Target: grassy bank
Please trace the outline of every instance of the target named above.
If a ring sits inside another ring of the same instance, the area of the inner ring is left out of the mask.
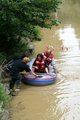
[[[1,83],[0,84],[0,120],[2,120],[3,116],[4,118],[4,120],[7,120],[7,118],[6,118],[8,113],[7,108],[9,100],[9,97],[6,92],[5,89],[4,85]],[[6,115],[6,113],[7,113],[7,114]]]

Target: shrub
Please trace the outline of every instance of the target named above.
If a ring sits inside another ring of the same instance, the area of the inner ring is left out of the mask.
[[[24,36],[25,39],[26,37],[32,40],[38,39],[39,41],[40,39],[40,37],[39,32],[36,26],[42,27],[51,28],[52,25],[56,25],[57,23],[53,17],[51,17],[50,13],[55,13],[58,8],[58,7],[61,2],[61,0],[0,0],[0,50],[1,52],[10,53],[8,52],[13,51],[13,48],[17,49],[17,46]],[[46,22],[47,20],[48,22],[48,23]]]
[[[5,90],[4,85],[0,83],[0,119],[2,117],[5,111],[5,107],[7,106],[9,100],[9,96],[6,94]]]
[[[5,107],[7,105],[9,98],[9,97],[6,92],[3,84],[1,82],[0,85],[0,103],[3,103],[2,107]]]
[[[6,58],[6,54],[2,52],[0,54],[0,65],[4,62]]]

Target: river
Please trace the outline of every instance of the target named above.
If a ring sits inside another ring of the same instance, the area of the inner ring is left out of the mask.
[[[43,52],[48,44],[53,45],[55,49],[54,52],[56,63],[58,68],[60,72],[58,75],[58,79],[56,83],[48,86],[38,87],[31,86],[27,85],[22,85],[21,91],[19,92],[17,96],[13,97],[12,101],[11,102],[11,120],[79,120],[80,118],[80,0],[63,0],[63,3],[58,11],[58,16],[61,21],[61,24],[58,26],[52,26],[54,27],[50,30],[48,29],[41,29],[42,37],[42,41],[38,42],[36,42],[35,47],[36,47],[34,57],[39,52]],[[63,46],[63,50],[62,48]]]

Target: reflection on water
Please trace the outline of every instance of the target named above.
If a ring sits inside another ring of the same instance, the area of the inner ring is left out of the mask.
[[[56,50],[55,52],[54,50],[57,65],[60,72],[58,75],[58,81],[54,84],[49,86],[37,87],[23,85],[22,89],[18,95],[14,98],[13,99],[11,104],[12,110],[11,120],[79,120],[80,114],[80,14],[79,16],[80,10],[80,0],[63,0],[63,3],[60,10],[59,11],[59,18],[61,19],[62,23],[60,26],[54,27],[50,30],[44,29],[42,29],[43,40],[41,42],[37,42],[36,46],[36,50],[35,53],[42,52],[45,50],[45,45],[50,44],[54,46]],[[68,48],[68,50],[64,51],[66,50],[61,49],[61,46],[65,46],[63,47]]]
[[[77,79],[72,80],[74,81],[69,81],[69,78],[68,80],[61,84],[57,86],[57,91],[58,91],[57,95],[56,104],[57,104],[56,109],[57,115],[59,110],[61,114],[60,118],[57,119],[59,120],[78,120],[80,115],[80,81]]]
[[[75,55],[79,54],[79,41],[80,39],[77,38],[75,33],[75,29],[71,27],[71,25],[68,26],[63,29],[60,29],[59,32],[60,41],[61,39],[62,41],[63,46],[68,48],[68,55],[71,54],[71,55],[75,54]]]
[[[64,71],[62,71],[69,75],[70,73],[71,75],[75,73],[76,75],[75,74],[76,78],[78,73],[79,76],[80,68],[79,69],[80,61],[80,52],[79,43],[80,39],[77,38],[75,33],[75,29],[73,28],[69,25],[68,27],[61,29],[58,30],[60,39],[62,42],[63,46],[68,48],[68,50],[66,51],[62,51],[61,56],[61,60],[62,60],[66,61],[61,64],[62,68]]]
[[[59,119],[58,117],[59,120],[78,120],[80,115],[80,47],[79,45],[80,39],[78,39],[75,33],[75,29],[70,25],[67,26],[63,28],[61,28],[58,30],[59,38],[62,42],[62,45],[67,48],[69,49],[66,51],[63,50],[60,55],[60,59],[62,62],[59,66],[61,70],[62,74],[63,74],[67,77],[65,77],[65,81],[64,81],[56,86],[57,96],[56,102],[57,106],[56,107],[56,111],[58,111],[56,114],[58,114],[58,112],[62,113],[61,114]]]

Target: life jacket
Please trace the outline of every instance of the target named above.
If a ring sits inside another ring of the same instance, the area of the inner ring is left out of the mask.
[[[54,57],[55,56],[51,53],[50,55],[46,50],[44,53],[44,55],[48,63],[48,66],[52,61],[52,60]]]
[[[36,71],[40,72],[44,72],[45,70],[45,66],[46,58],[45,57],[41,60],[43,61],[39,61],[37,58],[35,61],[35,66],[39,67],[38,68],[38,70]]]

